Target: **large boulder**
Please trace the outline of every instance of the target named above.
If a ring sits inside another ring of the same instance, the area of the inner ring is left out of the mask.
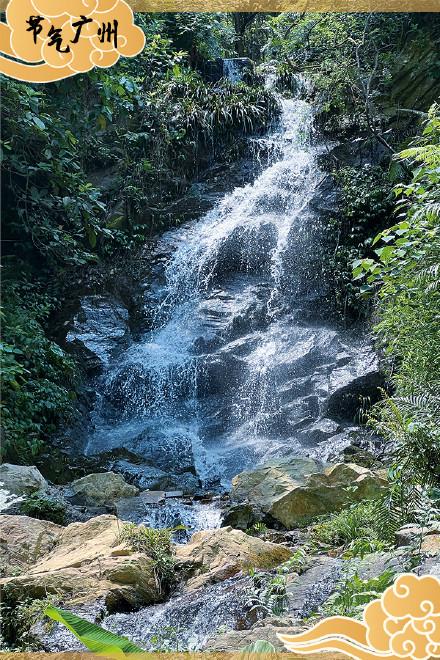
[[[15,465],[7,463],[3,463],[0,467],[0,488],[18,496],[31,494],[37,491],[44,491],[48,489],[48,484],[38,469],[34,466],[27,466]]]
[[[234,478],[231,499],[236,502],[249,502],[255,510],[280,523],[288,530],[311,518],[339,510],[352,503],[366,499],[375,499],[382,495],[387,487],[386,474],[384,470],[373,471],[355,464],[340,463],[329,467],[318,473],[314,473],[307,476],[299,474],[297,479],[285,471],[282,466],[269,465],[249,473],[243,473]]]
[[[58,540],[63,528],[51,522],[18,515],[0,515],[0,545],[2,558],[0,562],[0,574],[6,576],[16,572],[21,572],[32,565],[43,556],[50,552]]]
[[[234,530],[230,527],[225,527],[218,529],[195,532],[189,543],[176,548],[176,556],[179,568],[188,578],[187,586],[191,589],[196,589],[206,585],[229,579],[247,568],[272,569],[290,558],[292,553],[288,548],[250,536],[239,530]]]
[[[272,507],[273,502],[299,485],[305,483],[306,476],[317,471],[319,465],[315,460],[308,458],[290,458],[274,460],[254,470],[240,473],[232,481],[231,501],[238,503],[249,503],[256,512],[268,513]]]
[[[155,602],[161,599],[160,591],[155,575],[155,563],[143,553],[134,552],[125,544],[119,543],[120,522],[115,516],[104,515],[92,519],[84,523],[74,523],[63,529],[57,537],[54,549],[42,558],[36,560],[28,571],[16,577],[3,578],[0,583],[9,602],[16,602],[24,598],[44,598],[48,593],[57,594],[63,602],[73,605],[83,605],[102,600],[110,611],[120,607],[137,607]]]
[[[112,504],[118,499],[130,497],[137,495],[139,491],[136,487],[127,483],[122,476],[112,472],[90,474],[76,480],[69,486],[76,502],[91,506],[100,505]]]

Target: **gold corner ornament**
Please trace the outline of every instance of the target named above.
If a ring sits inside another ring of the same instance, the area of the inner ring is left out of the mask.
[[[115,64],[121,57],[134,57],[142,51],[145,45],[145,36],[142,30],[134,24],[133,10],[125,0],[9,0],[6,10],[6,22],[0,22],[0,73],[24,82],[41,83],[52,82],[90,71],[94,67],[106,68]]]
[[[357,660],[367,660],[382,659],[394,660],[405,658],[412,660],[426,660],[440,657],[440,579],[432,575],[419,577],[410,573],[400,575],[391,586],[387,588],[380,598],[367,604],[363,612],[362,622],[342,616],[330,617],[321,621],[308,631],[295,635],[277,634],[288,650],[303,655],[326,651],[341,652]]]

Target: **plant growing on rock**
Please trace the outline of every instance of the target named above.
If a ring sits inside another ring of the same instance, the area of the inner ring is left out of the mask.
[[[133,523],[124,523],[119,536],[119,542],[125,542],[131,547],[133,551],[144,553],[154,561],[154,568],[157,583],[161,591],[167,592],[175,582],[175,571],[174,573],[175,562],[172,550],[172,534],[174,530],[168,529],[154,529]]]
[[[345,578],[339,583],[337,591],[327,600],[323,607],[323,613],[327,616],[346,616],[354,618],[361,618],[363,610],[366,604],[379,597],[387,587],[391,585],[394,579],[395,575],[392,570],[386,570],[378,576],[370,579],[362,579],[357,573]]]
[[[322,543],[342,549],[346,557],[363,556],[368,553],[386,549],[387,543],[383,536],[378,516],[380,504],[374,501],[368,501],[355,504],[339,512],[316,524],[312,528],[313,538]]]
[[[35,518],[42,520],[47,520],[59,525],[64,525],[66,522],[66,507],[62,502],[58,501],[44,495],[34,494],[25,499],[20,505],[20,513]]]

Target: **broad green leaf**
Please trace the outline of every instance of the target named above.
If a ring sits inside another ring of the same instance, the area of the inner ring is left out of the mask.
[[[92,652],[109,657],[118,658],[123,658],[125,654],[136,653],[144,653],[145,651],[134,644],[127,639],[105,630],[99,626],[89,622],[68,611],[63,610],[49,605],[43,613],[52,619],[61,623],[65,626]]]
[[[241,649],[241,653],[245,654],[252,653],[252,654],[256,653],[261,654],[276,653],[276,649],[273,644],[265,640],[258,640],[248,645]]]

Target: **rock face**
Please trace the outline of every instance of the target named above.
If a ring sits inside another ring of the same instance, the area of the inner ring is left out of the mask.
[[[92,604],[101,598],[110,612],[117,607],[136,607],[158,601],[162,598],[155,577],[153,561],[144,554],[132,552],[126,545],[118,544],[119,522],[115,516],[104,515],[92,519],[85,523],[74,523],[63,529],[56,538],[55,548],[42,558],[33,563],[32,568],[20,576],[5,578],[0,581],[8,600],[17,601],[24,597],[31,598],[42,598],[48,593],[55,593],[61,597],[62,601],[72,605]]]
[[[40,490],[43,491],[47,490],[48,484],[38,469],[34,466],[22,466],[5,463],[0,466],[0,488],[4,489],[16,495],[28,495]]]
[[[299,473],[297,478],[282,465],[269,465],[251,472],[244,472],[234,478],[231,499],[235,502],[247,502],[258,511],[260,511],[289,529],[312,517],[336,511],[351,503],[365,499],[375,499],[383,493],[387,486],[385,471],[373,471],[354,464],[340,463],[325,469],[323,472],[306,475]]]
[[[292,553],[286,547],[263,541],[245,534],[244,532],[227,527],[214,530],[201,531],[194,534],[188,544],[176,547],[176,556],[181,569],[189,577],[187,585],[191,589],[197,589],[207,584],[219,582],[232,577],[246,568],[272,569],[290,558]]]
[[[48,521],[39,520],[25,516],[11,515],[0,515],[0,537],[1,557],[0,570],[1,574],[7,576],[17,569],[23,570],[32,565],[43,556],[49,553],[56,543],[63,529],[62,527]]]
[[[274,503],[279,498],[305,482],[306,475],[316,472],[318,468],[318,463],[312,459],[303,458],[272,461],[265,465],[252,471],[244,472],[236,476],[232,481],[231,500],[238,503],[249,502],[254,510],[269,514]]]
[[[372,403],[380,398],[379,388],[384,385],[384,377],[379,368],[377,355],[368,347],[359,351],[358,355],[348,363],[332,371],[329,379],[328,390],[328,396],[325,406],[325,412],[328,417],[339,419],[352,419],[359,407],[359,401],[361,397],[369,397]]]
[[[96,367],[99,363],[107,364],[114,350],[129,336],[128,319],[128,310],[113,298],[97,295],[92,295],[82,298],[80,310],[76,316],[66,338],[67,344],[73,344],[73,348],[83,347],[89,357],[95,355]]]
[[[73,482],[70,487],[76,501],[80,502],[86,505],[100,505],[111,504],[121,498],[125,498],[135,496],[139,492],[137,488],[127,483],[122,476],[113,472],[90,474]]]

